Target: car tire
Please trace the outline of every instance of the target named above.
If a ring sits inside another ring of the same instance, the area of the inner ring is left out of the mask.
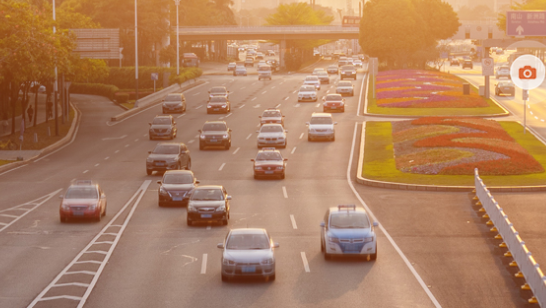
[[[192,221],[187,219],[187,224],[188,226],[192,226],[193,224],[193,222]]]
[[[60,222],[63,223],[67,222],[67,219],[65,217],[61,216],[60,217]]]
[[[205,146],[201,143],[199,145],[199,150],[204,150]]]
[[[352,91],[350,96],[354,96],[354,91]]]
[[[147,175],[151,175],[153,171],[154,170],[146,169],[146,173]]]
[[[258,176],[256,175],[253,176],[254,179],[258,179]]]
[[[371,261],[375,261],[377,258],[377,252],[378,254],[377,247],[377,243],[376,245],[375,254],[370,254],[370,259]]]
[[[228,225],[228,218],[225,218],[225,219],[221,221],[222,225]]]
[[[149,136],[149,140],[153,140],[152,136]]]
[[[227,144],[226,143],[225,150],[229,150],[231,146],[231,142]]]
[[[332,258],[331,254],[325,252],[324,255],[324,259],[327,260],[331,260]]]
[[[221,274],[221,280],[224,282],[228,282],[229,281],[229,277],[228,277],[223,274]]]
[[[162,109],[162,113],[165,114],[166,114],[165,109]]]
[[[308,137],[308,141],[312,141],[312,139],[309,135]]]
[[[325,108],[323,108],[323,112],[326,113],[327,111],[327,109]]]
[[[283,179],[285,179],[285,173],[283,173],[280,178]]]
[[[321,252],[325,253],[323,252],[325,252],[325,248],[324,243],[321,239]]]
[[[104,218],[106,215],[107,209],[107,205],[105,203],[104,211],[102,215]]]
[[[165,207],[166,203],[165,205],[165,202],[158,202],[158,206],[161,207]]]
[[[276,279],[276,275],[274,274],[271,275],[267,277],[267,281],[274,281]]]
[[[100,222],[102,217],[103,216],[99,213],[98,218],[97,216],[94,220],[96,221],[94,222]]]
[[[331,141],[335,141],[335,137],[334,135],[331,139]]]

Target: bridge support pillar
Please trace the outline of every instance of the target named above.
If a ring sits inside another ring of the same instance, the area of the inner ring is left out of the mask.
[[[281,70],[287,69],[286,68],[285,62],[286,48],[286,40],[282,40],[280,41],[279,56],[279,65]]]

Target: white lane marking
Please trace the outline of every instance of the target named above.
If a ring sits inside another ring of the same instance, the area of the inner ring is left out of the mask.
[[[127,135],[123,135],[119,137],[112,137],[102,138],[103,141],[112,140],[119,140],[123,139],[127,137]]]
[[[277,108],[278,108],[282,105],[280,104],[278,104],[274,107]]]
[[[201,92],[196,92],[198,93],[193,94],[193,96],[199,95],[200,93]]]
[[[398,253],[406,265],[412,273],[422,288],[428,296],[436,308],[441,308],[441,306],[430,290],[405,255],[398,246],[387,231],[380,223],[378,227],[387,238],[388,240]],[[354,187],[352,183],[351,176],[352,162],[354,154],[358,126],[359,122],[355,122],[354,132],[350,156],[347,171],[347,181],[351,189],[356,197],[371,217],[373,221],[376,221],[375,215],[371,211],[370,209],[360,196]]]
[[[305,271],[306,272],[310,272],[309,264],[307,260],[305,252],[301,252],[301,256],[303,263]]]
[[[249,134],[246,138],[247,141],[252,135],[253,134]]]
[[[193,140],[188,141],[188,143],[192,143],[196,140],[191,139]]]
[[[235,154],[240,150],[240,147],[239,147],[232,153]]]
[[[250,101],[253,101],[257,99],[257,97],[255,97]]]
[[[529,111],[532,116],[533,114],[533,112],[531,111]]]
[[[203,256],[201,268],[201,274],[206,274],[207,258],[207,254],[205,254],[207,253],[203,254]]]
[[[226,164],[227,163],[222,163],[222,164],[218,170],[221,171]]]
[[[143,137],[147,137],[148,135],[149,134],[144,134]]]
[[[279,85],[281,85],[285,82],[283,81],[284,82],[280,82]]]
[[[299,139],[302,139],[304,135],[304,133],[302,132],[299,137]]]
[[[224,118],[224,117],[220,117],[219,120],[225,119]]]
[[[318,103],[314,106],[318,108],[319,106],[320,108],[321,103]]]
[[[133,204],[124,222],[116,236],[113,244],[111,245],[107,254],[102,261],[92,280],[86,290],[83,296],[79,299],[78,308],[82,308],[97,282],[117,245],[123,233],[151,182],[150,180],[145,180],[137,191],[121,209],[88,244],[53,280],[29,305],[28,308],[34,307],[38,302],[52,299],[43,297],[52,289],[62,277],[69,273],[74,273],[69,271],[78,261],[84,254],[87,251],[97,242],[100,237],[104,235],[107,229],[115,225],[112,225],[126,209],[132,204]],[[65,298],[71,295],[61,295]],[[134,198],[138,199],[133,203]]]
[[[542,122],[545,122],[545,120],[543,119],[539,120]]]
[[[273,89],[277,86],[272,86],[271,89]]]
[[[537,116],[533,117],[538,120],[538,117]]]
[[[295,154],[294,153],[296,149],[296,147],[294,147],[291,152],[291,154]]]
[[[261,125],[259,122],[257,125],[258,129]]]
[[[358,105],[356,113],[357,116],[359,116],[363,94],[364,85],[364,81],[367,79],[365,74],[362,81],[361,88],[360,92]]]
[[[178,116],[176,117],[179,118],[180,118],[186,115],[187,114],[182,114]]]
[[[327,90],[326,93],[329,93],[330,90]]]
[[[0,213],[12,211],[17,210],[21,210],[25,212],[19,216],[15,215],[3,214],[0,216],[15,218],[15,219],[8,223],[3,223],[4,227],[0,228],[0,232],[1,232],[23,217],[37,208],[43,204],[48,201],[63,189],[59,189],[49,194],[33,200],[26,203],[22,204],[9,208],[0,211]],[[33,205],[28,209],[24,207],[28,205]]]
[[[232,113],[230,113],[226,115],[225,118],[226,118],[232,115]]]
[[[240,109],[244,107],[245,105],[246,104],[242,104],[242,105],[238,107]]]
[[[210,225],[206,227],[206,230],[211,230],[211,226]]]
[[[138,138],[133,141],[137,142],[139,141],[139,140]]]
[[[116,150],[114,153],[118,154],[117,153],[121,151],[119,150]]]
[[[287,191],[285,186],[282,186],[282,187],[284,198],[288,198]]]
[[[99,166],[101,164],[98,163],[94,165],[96,166],[95,167]]]
[[[90,170],[86,170],[82,172],[84,173],[84,174],[88,172]]]
[[[298,103],[294,106],[296,107],[300,107],[300,104]]]
[[[245,87],[244,86],[240,88],[241,90],[247,88]]]
[[[200,105],[196,107],[194,108],[197,109],[204,107],[203,106],[205,105]]]
[[[131,145],[127,144],[125,146],[126,148],[130,146]]]
[[[267,91],[264,91],[260,94],[264,94],[268,92]]]
[[[288,100],[289,97],[285,97],[284,100]]]
[[[297,229],[297,225],[295,220],[294,215],[291,214],[290,217],[293,229]]]
[[[108,160],[109,158],[110,157],[105,157],[104,160]]]
[[[297,91],[298,90],[295,90],[291,93],[296,93]]]

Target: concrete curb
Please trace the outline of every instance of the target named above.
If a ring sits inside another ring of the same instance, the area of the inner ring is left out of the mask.
[[[81,113],[71,102],[70,104],[75,113],[71,126],[67,134],[60,140],[52,144],[45,148],[40,150],[40,154],[31,157],[24,161],[18,161],[1,166],[0,167],[0,172],[3,172],[14,169],[27,164],[40,157],[46,155],[55,151],[67,144],[74,138],[76,134],[80,123]]]
[[[168,94],[176,91],[180,91],[182,92],[202,84],[207,81],[201,80],[197,80],[193,79],[183,83],[179,86],[176,84],[170,86],[156,93],[154,97],[152,97],[145,101],[141,101],[138,107],[135,107],[131,109],[121,113],[115,116],[111,117],[110,121],[115,122],[126,118],[141,111],[146,107],[149,107],[161,103],[162,99]]]
[[[373,187],[391,189],[414,191],[431,191],[454,192],[471,192],[476,186],[438,186],[424,185],[389,182],[380,181],[368,179],[362,176],[364,153],[365,140],[366,124],[365,120],[362,125],[360,149],[356,181],[357,183]],[[493,192],[531,192],[546,191],[546,186],[510,186],[506,187],[502,186],[497,186],[489,187],[488,185],[488,189]]]

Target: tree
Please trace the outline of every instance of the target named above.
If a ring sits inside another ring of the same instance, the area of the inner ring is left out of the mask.
[[[546,0],[527,0],[526,3],[516,3],[510,7],[510,10],[546,10]],[[505,31],[506,29],[506,15],[504,14],[499,14],[498,17],[497,22],[497,26],[500,30]]]

